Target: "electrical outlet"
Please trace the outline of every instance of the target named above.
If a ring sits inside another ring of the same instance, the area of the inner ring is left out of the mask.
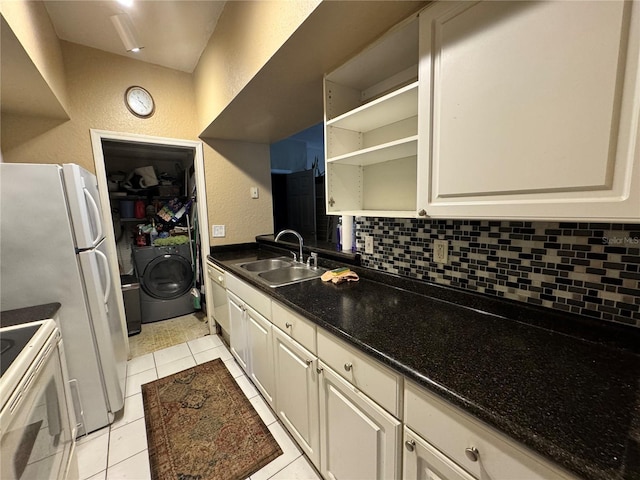
[[[434,240],[433,245],[433,261],[442,264],[446,264],[448,259],[448,240]]]
[[[373,237],[370,235],[366,235],[365,238],[365,253],[368,254],[373,254]]]
[[[212,227],[212,231],[213,237],[225,237],[225,225],[213,225]]]

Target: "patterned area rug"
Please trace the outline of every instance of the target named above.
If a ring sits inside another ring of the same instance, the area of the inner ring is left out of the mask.
[[[220,359],[216,359],[142,386],[142,391],[152,478],[164,480],[218,480],[245,479],[280,455],[282,451],[268,429]]]

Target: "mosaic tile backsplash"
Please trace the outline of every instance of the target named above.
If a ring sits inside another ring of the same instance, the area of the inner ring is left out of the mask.
[[[400,219],[356,217],[356,244],[363,266],[400,275],[596,318],[640,327],[640,224],[451,220]],[[433,242],[436,238],[448,240],[448,264],[438,264],[433,261]],[[364,235],[374,236],[374,254],[364,254]]]

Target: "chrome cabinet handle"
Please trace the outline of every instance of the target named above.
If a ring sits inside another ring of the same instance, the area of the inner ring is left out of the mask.
[[[285,323],[286,328],[291,328],[292,326],[292,324],[288,322]]]
[[[477,448],[475,447],[467,447],[465,450],[465,454],[469,460],[473,462],[477,462],[479,458],[480,454]]]
[[[317,367],[316,370],[317,374],[321,374],[323,372],[323,368],[321,367]]]
[[[307,366],[311,366],[313,362],[312,360],[307,360],[309,359],[305,360]]]
[[[426,216],[427,214],[426,210],[424,209],[422,209],[418,211],[418,215],[422,217]]]
[[[409,440],[405,442],[405,444],[406,448],[411,452],[413,452],[415,449],[416,442],[413,440]]]
[[[349,372],[350,371],[351,371],[353,367],[352,363],[348,363],[350,362],[346,363],[345,362],[344,367],[345,371]]]

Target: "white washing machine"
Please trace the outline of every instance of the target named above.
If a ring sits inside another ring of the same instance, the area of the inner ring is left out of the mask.
[[[135,265],[140,285],[140,303],[142,323],[148,323],[184,315],[194,311],[193,300],[191,290],[194,284],[194,272],[192,267],[190,247],[188,243],[183,245],[155,247],[157,246],[135,247],[133,252]]]

